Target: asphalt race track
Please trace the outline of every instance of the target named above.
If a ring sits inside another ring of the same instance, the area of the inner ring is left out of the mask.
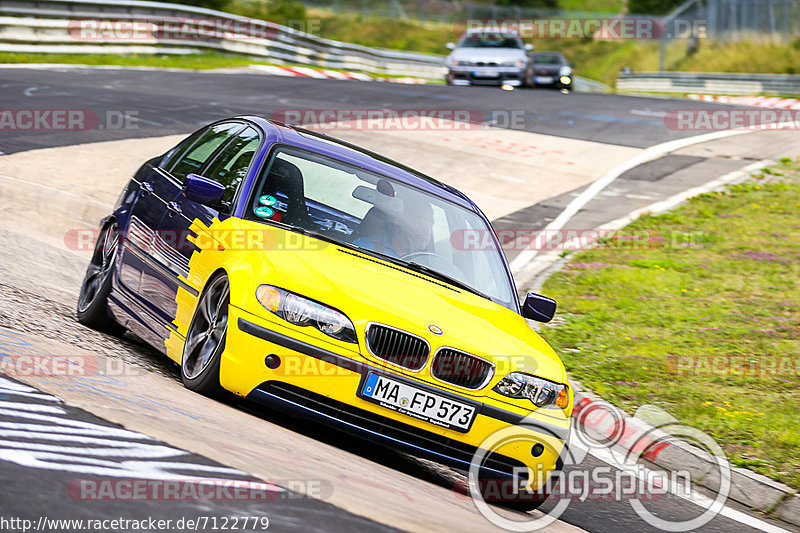
[[[488,122],[493,116],[501,127],[511,120],[517,129],[577,139],[590,140],[626,146],[644,147],[697,133],[671,130],[664,126],[664,112],[675,109],[726,109],[731,107],[713,103],[587,93],[564,94],[549,90],[518,90],[507,92],[493,88],[436,86],[291,78],[264,75],[65,68],[56,70],[3,70],[0,85],[4,109],[43,108],[51,104],[54,109],[91,109],[102,119],[107,113],[134,112],[138,114],[137,128],[116,130],[100,129],[68,134],[34,132],[28,133],[0,131],[0,150],[9,153],[37,148],[132,137],[185,133],[213,120],[237,114],[262,114],[268,116],[283,109],[439,109],[480,111]]]
[[[118,339],[85,329],[75,322],[73,309],[86,258],[59,248],[56,230],[43,231],[49,211],[68,193],[71,209],[95,223],[114,201],[113,187],[101,183],[103,174],[116,163],[108,160],[108,167],[66,187],[42,177],[37,183],[0,179],[0,208],[10,211],[19,206],[22,218],[0,215],[0,356],[28,353],[87,353],[101,361],[120,360],[134,370],[119,395],[113,379],[21,381],[0,377],[0,479],[7,488],[0,504],[0,516],[25,518],[38,526],[40,518],[171,519],[201,517],[269,518],[269,531],[501,531],[478,514],[471,501],[453,489],[460,475],[430,463],[375,447],[275,413],[265,413],[248,404],[229,406],[186,392],[173,365],[132,337]],[[668,99],[539,90],[505,90],[274,77],[256,74],[173,72],[138,69],[0,69],[0,109],[86,109],[97,115],[101,126],[83,131],[0,131],[0,152],[8,154],[106,141],[185,134],[208,122],[236,114],[271,114],[288,109],[419,109],[470,110],[501,126],[571,140],[640,149],[699,133],[665,128],[664,114],[673,109],[728,109],[732,106]],[[587,224],[616,219],[641,205],[634,201],[650,202],[695,184],[677,176],[687,166],[700,165],[693,178],[698,183],[775,154],[760,155],[767,149],[800,151],[796,139],[777,136],[766,141],[708,145],[707,151],[638,168],[624,176],[617,195],[587,206],[582,212]],[[134,478],[143,466],[160,469],[155,479],[178,481],[198,477],[268,484],[269,497],[229,501],[92,501],[76,496],[76,483],[110,476]],[[626,501],[573,501],[549,531],[662,531],[644,522]],[[712,532],[797,530],[732,503],[701,530]],[[575,189],[494,220],[500,225],[542,227],[583,189]],[[645,506],[662,518],[678,521],[700,515],[702,507],[670,494]],[[605,463],[590,454],[570,469],[588,469]],[[76,446],[91,447],[90,461],[63,436],[76,436]],[[302,479],[321,482],[312,490],[292,483]],[[500,509],[502,515],[518,521],[530,517]],[[729,155],[747,152],[744,159]],[[545,512],[557,504],[546,502]]]

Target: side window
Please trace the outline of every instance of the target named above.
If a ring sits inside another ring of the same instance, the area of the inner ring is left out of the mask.
[[[182,154],[198,140],[207,130],[203,129],[194,133],[180,142],[180,143],[167,152],[158,165],[162,169],[168,170],[178,157]]]
[[[174,165],[170,171],[173,177],[181,183],[185,180],[186,176],[191,173],[198,173],[214,152],[244,126],[238,123],[222,123],[211,127],[204,131],[189,149],[179,156]]]
[[[221,201],[225,205],[229,206],[233,200],[236,190],[247,174],[251,163],[260,143],[260,139],[257,130],[248,127],[240,133],[219,153],[205,173],[205,177],[216,181],[226,186],[226,191]]]

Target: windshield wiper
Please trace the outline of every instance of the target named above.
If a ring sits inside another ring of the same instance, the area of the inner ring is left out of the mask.
[[[437,270],[431,268],[413,261],[409,262],[401,260],[403,265],[415,271],[425,274],[473,293],[484,298],[492,300],[491,298],[470,286],[462,281],[442,273]]]
[[[304,235],[328,242],[334,244],[339,245],[343,242],[334,238],[299,226],[287,225],[291,231],[295,231]]]
[[[380,252],[350,245],[351,247],[360,252],[375,256],[400,266],[407,268],[416,272],[424,274],[473,293],[484,298],[494,301],[488,296],[484,294],[463,282],[424,265],[411,261],[406,261],[397,257]]]

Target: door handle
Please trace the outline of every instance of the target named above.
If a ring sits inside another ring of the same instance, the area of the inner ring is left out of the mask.
[[[151,183],[149,182],[142,182],[140,186],[143,195],[153,193],[154,189]]]
[[[181,214],[182,212],[182,207],[179,203],[172,201],[168,203],[168,209],[170,213],[171,214]]]

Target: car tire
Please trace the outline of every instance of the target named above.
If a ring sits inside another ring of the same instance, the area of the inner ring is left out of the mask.
[[[94,251],[82,283],[77,305],[77,319],[79,323],[96,330],[118,335],[124,333],[124,328],[112,319],[108,310],[108,296],[111,292],[116,258],[120,247],[118,240],[119,230],[116,222],[112,222],[101,231],[95,244]]]
[[[186,388],[205,395],[215,397],[225,396],[225,392],[219,382],[220,365],[221,355],[224,350],[227,336],[229,306],[230,302],[230,285],[227,275],[221,273],[212,277],[201,294],[186,336],[181,361],[181,379]]]

